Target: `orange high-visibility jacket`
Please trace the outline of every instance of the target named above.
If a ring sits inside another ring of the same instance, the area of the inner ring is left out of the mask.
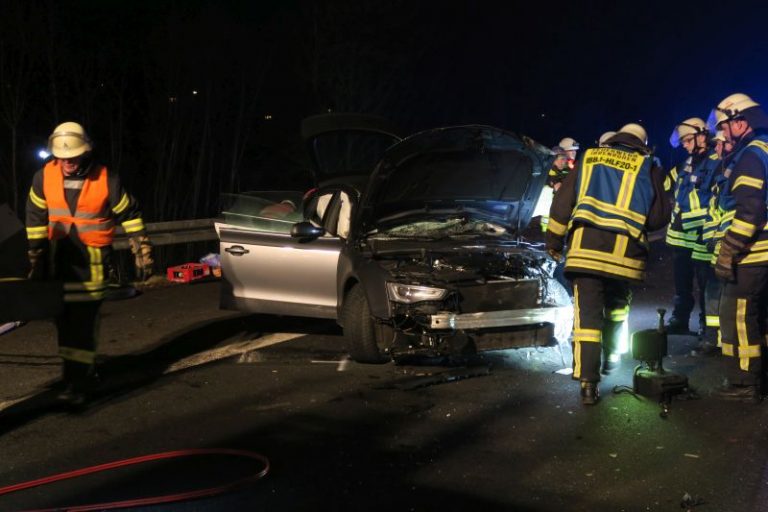
[[[111,245],[113,240],[115,228],[109,206],[109,194],[107,176],[107,168],[103,166],[95,167],[84,180],[82,189],[74,213],[70,209],[66,200],[64,188],[64,178],[59,160],[53,160],[44,166],[43,175],[43,190],[48,207],[48,236],[50,240],[60,239],[66,237],[74,226],[81,241],[86,245],[92,247],[102,247]]]

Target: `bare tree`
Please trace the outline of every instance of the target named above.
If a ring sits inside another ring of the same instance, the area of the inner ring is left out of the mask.
[[[9,177],[10,189],[8,193],[11,205],[18,212],[19,200],[19,174],[18,163],[19,135],[18,131],[29,101],[28,90],[32,75],[34,54],[33,56],[29,36],[22,21],[29,16],[27,3],[11,3],[3,9],[2,24],[0,28],[0,118],[9,132],[10,154],[6,161]]]

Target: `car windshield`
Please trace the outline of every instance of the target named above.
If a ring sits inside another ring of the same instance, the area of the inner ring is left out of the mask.
[[[399,239],[408,238],[421,239],[425,238],[434,239],[441,239],[470,236],[475,237],[480,236],[499,237],[508,234],[508,230],[501,225],[478,219],[462,217],[450,217],[452,218],[419,220],[380,230],[372,236],[378,239],[398,238]]]

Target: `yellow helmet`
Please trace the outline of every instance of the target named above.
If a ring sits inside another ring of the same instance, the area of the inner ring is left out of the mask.
[[[680,146],[681,139],[686,136],[699,134],[707,132],[707,125],[703,119],[695,117],[693,118],[689,118],[678,124],[673,131],[672,135],[670,137],[670,144],[676,148]]]
[[[631,135],[640,140],[642,143],[647,145],[648,142],[646,130],[640,125],[636,123],[630,123],[625,125],[618,130],[617,134],[626,134]]]
[[[66,122],[57,126],[49,137],[48,148],[51,153],[57,158],[74,158],[84,154],[92,150],[92,146],[91,141],[84,129],[79,123],[73,122]]]
[[[711,132],[714,131],[720,123],[740,117],[745,110],[755,107],[761,106],[747,95],[742,93],[734,93],[722,100],[711,113],[707,124]]]
[[[717,141],[726,142],[726,138],[723,131],[722,130],[718,130],[712,138],[711,140],[713,141]]]
[[[598,146],[603,147],[605,146],[605,142],[616,134],[616,132],[614,131],[608,131],[606,132],[605,132],[599,137],[598,142]]]

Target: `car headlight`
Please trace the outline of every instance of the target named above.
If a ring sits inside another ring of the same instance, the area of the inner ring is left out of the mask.
[[[446,289],[415,285],[411,285],[398,283],[388,282],[387,288],[389,299],[395,302],[409,304],[426,301],[436,301],[445,298],[448,293]]]

